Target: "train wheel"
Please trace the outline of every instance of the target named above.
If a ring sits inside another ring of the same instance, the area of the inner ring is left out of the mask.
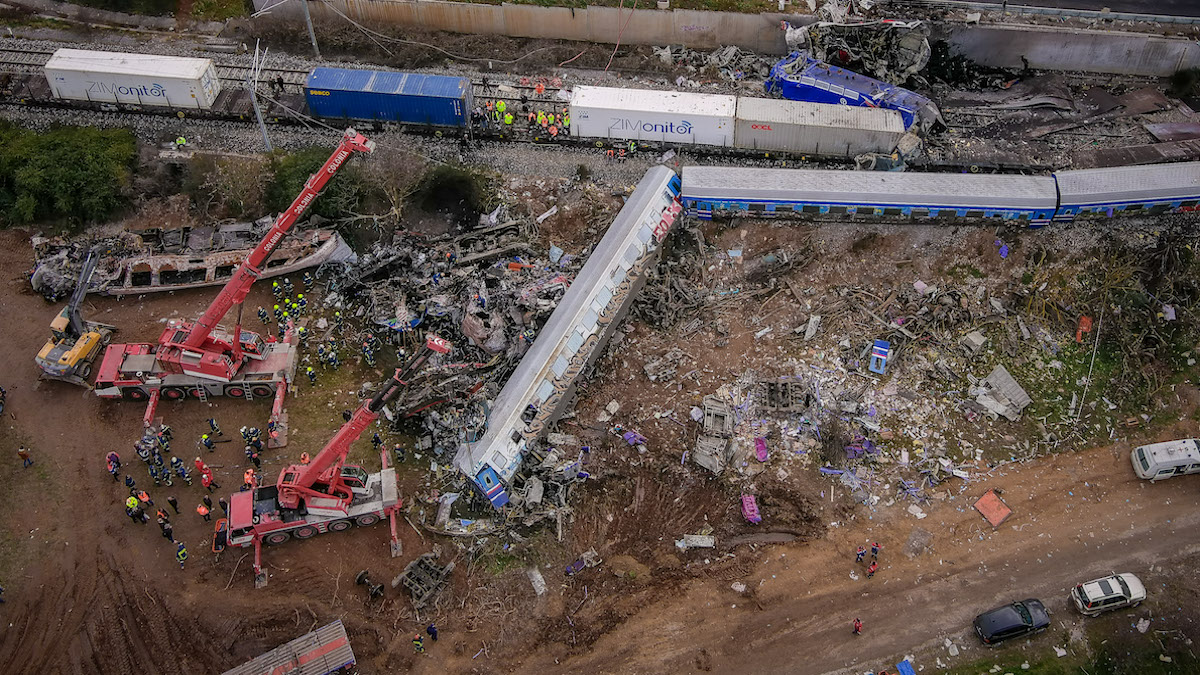
[[[316,528],[311,526],[302,526],[294,531],[294,534],[297,539],[307,539],[315,536],[318,532]]]
[[[260,398],[274,396],[274,390],[269,387],[263,386],[253,386],[251,390],[254,396]]]
[[[373,525],[381,520],[377,514],[365,514],[355,518],[355,523],[359,526],[364,526],[362,527]]]
[[[328,528],[330,531],[339,532],[346,531],[352,527],[352,523],[348,520],[338,520],[329,524]]]
[[[287,532],[275,532],[265,536],[263,539],[264,543],[271,545],[276,545],[281,544],[289,540],[291,535]]]
[[[178,387],[166,387],[161,390],[162,398],[173,401],[181,400],[187,397],[187,391]]]
[[[225,393],[226,396],[234,398],[245,398],[246,394],[244,388],[234,385],[236,386],[230,386],[226,388]]]
[[[121,394],[126,400],[135,401],[145,401],[149,399],[149,394],[144,389],[137,387],[124,389]]]

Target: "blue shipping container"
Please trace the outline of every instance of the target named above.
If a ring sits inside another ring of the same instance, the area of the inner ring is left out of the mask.
[[[310,114],[324,118],[381,121],[463,128],[467,125],[472,103],[471,83],[467,78],[461,78],[390,71],[375,71],[331,68],[316,68],[309,74],[306,84],[306,96]]]

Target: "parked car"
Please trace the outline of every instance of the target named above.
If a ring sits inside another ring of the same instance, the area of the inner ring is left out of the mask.
[[[1131,453],[1131,461],[1136,475],[1141,478],[1156,481],[1184,474],[1200,473],[1200,439],[1181,439],[1137,447]]]
[[[1049,625],[1049,612],[1038,599],[1027,599],[1008,604],[978,615],[974,621],[975,632],[986,645],[993,645],[1002,641],[1036,633],[1046,629]]]
[[[1070,598],[1081,613],[1090,616],[1097,616],[1104,612],[1127,607],[1134,607],[1146,598],[1146,590],[1141,581],[1134,574],[1122,573],[1079,584],[1071,591]]]

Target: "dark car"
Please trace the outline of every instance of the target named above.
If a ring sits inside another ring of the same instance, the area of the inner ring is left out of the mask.
[[[978,615],[974,621],[975,631],[985,644],[992,645],[1002,641],[1027,635],[1042,631],[1049,626],[1049,612],[1038,599],[1027,599],[1019,602],[1014,602]]]

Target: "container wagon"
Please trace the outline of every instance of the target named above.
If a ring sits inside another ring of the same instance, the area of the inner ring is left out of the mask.
[[[305,91],[309,112],[316,117],[331,119],[376,121],[464,129],[468,126],[473,103],[471,83],[465,78],[398,72],[327,68],[315,68],[307,77]]]
[[[696,144],[723,147],[733,146],[736,96],[683,92],[625,89],[585,86],[574,87],[570,104],[571,136],[575,138],[613,139],[680,144]]]
[[[221,91],[221,86],[211,59],[163,56],[155,54],[110,52],[59,48],[45,65],[44,72],[53,96],[60,99],[141,106],[157,106],[185,109],[210,110]]]
[[[865,153],[891,153],[905,132],[905,126],[900,113],[888,109],[855,107],[773,99],[741,97],[738,99],[734,135],[735,147],[749,150],[782,151],[805,154],[852,157]]]

